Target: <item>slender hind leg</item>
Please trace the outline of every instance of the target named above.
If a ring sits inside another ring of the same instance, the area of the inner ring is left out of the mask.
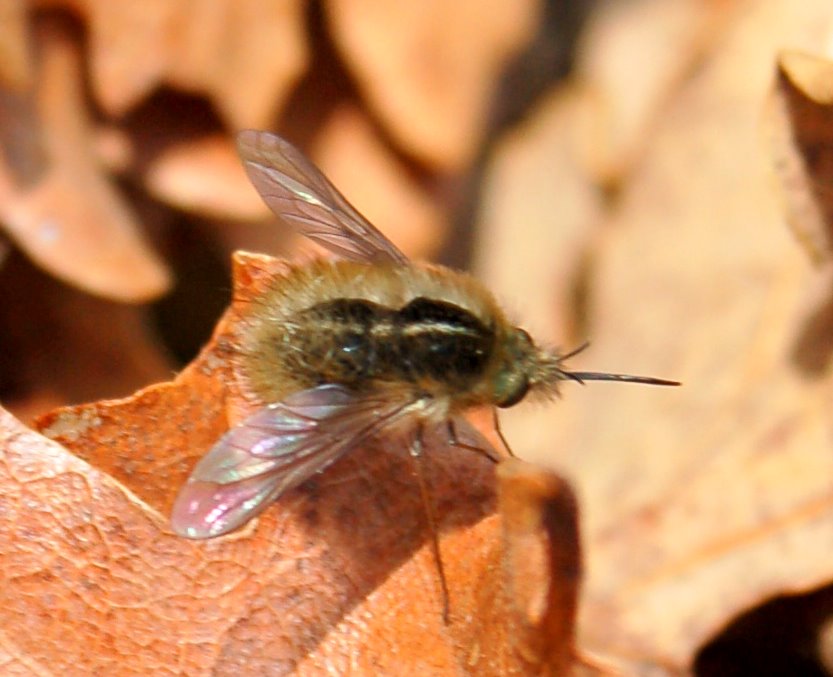
[[[472,451],[487,457],[491,461],[496,463],[500,461],[500,456],[496,454],[494,449],[490,447],[482,447],[465,443],[461,441],[458,437],[454,419],[449,419],[446,423],[448,434],[448,438],[447,443],[451,446]],[[493,423],[495,431],[504,447],[511,457],[515,457],[514,453],[509,446],[501,432],[496,412],[493,412]]]
[[[496,407],[492,409],[493,421],[493,426],[495,431],[502,443],[505,449],[512,458],[517,458],[508,443],[501,430],[497,411]]]
[[[433,505],[424,474],[423,435],[423,425],[420,423],[410,447],[410,457],[413,462],[415,476],[416,475],[431,537],[432,549],[440,581],[442,601],[442,611],[443,621],[447,625],[449,621],[450,608],[448,587],[441,555],[439,539]]]

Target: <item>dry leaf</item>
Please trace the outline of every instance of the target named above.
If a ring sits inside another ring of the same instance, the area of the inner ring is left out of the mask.
[[[27,27],[26,6],[23,0],[14,0],[0,4],[0,163],[5,164],[11,174],[11,178],[18,187],[30,186],[38,180],[42,174],[45,162],[39,139],[37,115],[34,109],[33,92],[34,88],[32,55],[27,38]]]
[[[536,458],[565,465],[582,498],[587,574],[580,613],[579,645],[613,660],[628,675],[691,674],[698,651],[740,615],[775,596],[812,591],[833,581],[828,545],[833,538],[830,484],[833,468],[830,440],[830,335],[830,284],[818,279],[787,230],[772,186],[771,157],[760,127],[779,49],[786,43],[810,52],[828,49],[833,35],[833,10],[828,2],[765,1],[747,3],[708,55],[656,117],[639,169],[622,186],[586,268],[578,270],[574,280],[589,280],[586,327],[593,345],[573,366],[650,374],[683,380],[683,387],[673,392],[602,384],[569,390],[562,425],[537,427]],[[503,260],[508,270],[523,270],[524,260]],[[539,192],[544,216],[555,207]],[[551,305],[556,308],[564,286],[556,286]],[[542,108],[542,114],[558,115],[560,108]],[[515,443],[518,431],[509,429],[506,436]]]
[[[230,357],[237,325],[285,264],[267,257],[241,256],[237,258],[235,304],[200,357],[172,382],[152,386],[127,399],[62,409],[43,418],[38,426],[57,442],[45,440],[4,414],[0,415],[0,530],[7,545],[0,563],[0,621],[11,656],[67,676],[117,670],[120,674],[177,671],[193,674],[286,674],[291,673],[556,675],[572,661],[573,612],[580,570],[574,497],[562,480],[517,461],[500,468],[501,519],[494,514],[494,465],[479,454],[428,454],[424,466],[443,533],[441,546],[450,592],[451,624],[443,624],[436,568],[428,547],[423,508],[406,450],[374,446],[355,452],[269,509],[254,523],[227,537],[197,543],[173,536],[166,525],[172,499],[195,461],[228,426],[254,407]]]
[[[541,5],[534,0],[507,3],[501,0],[485,3],[481,0],[447,3],[438,0],[398,4],[377,0],[331,0],[326,5],[334,37],[370,104],[404,149],[431,164],[450,170],[459,170],[470,163],[484,131],[487,110],[499,75],[508,61],[531,39]]]
[[[498,466],[499,490],[499,511],[502,517],[504,545],[503,564],[507,585],[502,591],[507,597],[503,602],[514,612],[510,618],[517,624],[505,641],[515,643],[519,651],[535,669],[535,674],[566,675],[575,661],[574,642],[574,621],[578,603],[578,593],[581,574],[580,545],[577,519],[578,507],[572,490],[560,477],[513,458]],[[489,599],[480,608],[481,624],[491,614],[493,624],[501,626],[500,605]],[[493,647],[482,647],[487,652]]]
[[[304,32],[305,3],[300,0],[228,0],[224,2],[200,2],[196,9],[190,8],[180,16],[174,31],[179,34],[170,60],[171,82],[185,89],[205,89],[232,128],[263,127],[268,125],[307,66],[307,47]]]
[[[16,183],[14,171],[0,163],[0,215],[10,236],[31,258],[53,274],[92,293],[124,301],[144,300],[159,295],[169,284],[168,272],[139,235],[137,223],[125,204],[105,177],[94,156],[81,92],[82,80],[77,47],[61,22],[47,22],[41,26],[39,44],[41,49],[38,79],[37,108],[41,123],[40,130],[29,130],[42,135],[46,167],[33,185],[21,186]]]
[[[94,297],[59,282],[33,267],[18,254],[11,254],[0,275],[0,334],[3,338],[0,353],[0,380],[3,392],[3,404],[20,418],[27,420],[32,416],[69,402],[80,402],[103,396],[112,397],[128,395],[138,387],[169,377],[173,365],[149,327],[147,310]]]
[[[581,102],[584,106],[580,135],[583,160],[601,183],[619,181],[637,163],[662,110],[700,61],[721,37],[728,21],[733,17],[733,2],[704,2],[700,0],[632,0],[624,3],[610,2],[600,4],[597,12],[591,14],[578,54],[576,77],[584,90]]]
[[[344,106],[336,110],[318,134],[313,154],[316,163],[354,206],[373,223],[380,227],[393,242],[412,258],[430,260],[440,247],[445,218],[437,204],[438,200],[409,176],[405,167],[396,160],[358,109]]]
[[[52,4],[56,7],[69,6],[83,16],[89,29],[91,82],[97,101],[110,115],[120,116],[155,89],[164,79],[173,47],[168,43],[176,41],[175,19],[186,3],[170,3],[163,0],[152,0],[138,4],[89,0],[55,0]]]
[[[781,54],[769,121],[775,156],[775,163],[786,204],[788,221],[813,260],[819,262],[827,260],[831,257],[833,233],[833,193],[830,188],[833,177],[833,89],[830,82],[833,77],[833,61],[797,52],[786,52]]]
[[[148,191],[159,199],[185,210],[198,212],[216,218],[263,219],[270,213],[247,178],[232,140],[226,136],[214,135],[176,144],[162,151],[152,162],[145,176]]]
[[[583,169],[576,141],[576,132],[587,109],[570,91],[556,91],[540,103],[536,115],[505,136],[496,147],[494,160],[484,182],[484,196],[473,267],[481,279],[486,280],[514,321],[524,326],[539,340],[570,350],[590,338],[580,308],[581,295],[586,293],[584,275],[590,260],[604,213],[604,194]],[[518,406],[501,413],[504,430],[513,447],[524,452],[526,457],[542,460],[553,453],[552,438],[570,417],[575,403],[572,391],[555,406]],[[622,365],[605,365],[615,370]]]
[[[0,6],[0,81],[3,90],[10,90],[19,93],[29,90],[32,84],[32,61],[27,38],[26,10],[28,5],[25,0],[8,0]]]
[[[306,66],[307,57],[302,25],[304,4],[296,0],[244,0],[240,1],[171,3],[164,0],[137,4],[104,0],[67,0],[88,18],[91,36],[91,69],[97,98],[111,115],[120,116],[163,82],[189,91],[204,92],[211,97],[232,127],[263,127],[267,125]]]
[[[683,36],[640,88],[631,82],[611,165],[622,180],[618,194],[604,193],[578,160],[572,140],[589,108],[581,92],[559,92],[502,149],[491,179],[483,269],[520,318],[539,312],[538,329],[560,343],[593,338],[593,347],[572,366],[646,373],[685,381],[684,389],[669,392],[621,386],[565,387],[566,400],[505,426],[514,449],[568,467],[582,498],[587,575],[579,611],[579,647],[603,656],[629,675],[691,675],[701,648],[752,609],[779,595],[820,591],[833,582],[828,546],[833,538],[829,409],[833,278],[813,271],[786,229],[770,175],[771,155],[760,129],[778,52],[785,44],[821,56],[833,42],[833,11],[827,1],[757,0],[746,3],[712,3],[702,11],[688,3],[645,17],[638,35]],[[369,448],[356,453],[267,511],[256,523],[219,540],[195,544],[173,537],[166,526],[170,503],[193,464],[220,433],[258,405],[230,364],[235,330],[260,288],[282,269],[272,260],[249,257],[238,263],[237,300],[209,348],[173,382],[152,387],[124,400],[62,410],[43,420],[47,430],[90,466],[7,418],[0,419],[0,524],[7,545],[0,560],[0,664],[3,668],[66,674],[177,672],[197,673],[523,674],[558,673],[571,661],[578,564],[572,499],[561,481],[524,466],[502,465],[495,516],[492,467],[480,459],[454,454],[428,460],[433,494],[446,525],[441,542],[451,588],[452,624],[442,625],[439,588],[419,498],[403,450]],[[798,179],[789,198],[814,207],[816,249],[830,249],[823,211],[824,125],[827,101],[826,62],[790,54],[782,62],[781,86],[793,115],[785,129]],[[406,52],[421,22],[402,30],[375,10],[351,17]],[[324,152],[347,147],[346,130],[363,127],[335,114]],[[394,133],[408,152],[432,159],[430,144]],[[211,15],[189,35],[216,35]],[[408,63],[383,54],[368,69]],[[378,111],[362,67],[352,68]],[[691,10],[698,19],[693,27],[679,18]],[[182,64],[206,64],[196,52]]]

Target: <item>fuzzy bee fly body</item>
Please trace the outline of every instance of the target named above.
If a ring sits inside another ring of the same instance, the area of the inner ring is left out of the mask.
[[[670,386],[676,383],[647,377],[564,370],[564,355],[536,344],[525,331],[511,324],[486,288],[470,275],[435,265],[410,262],[387,238],[363,218],[295,147],[276,135],[248,130],[238,136],[238,149],[253,184],[274,213],[337,257],[295,266],[275,281],[252,311],[238,345],[241,371],[265,406],[229,430],[199,461],[176,499],[171,520],[175,532],[190,538],[208,538],[228,533],[257,515],[274,500],[371,438],[404,432],[412,436],[414,457],[422,448],[422,432],[427,426],[452,428],[464,411],[477,406],[511,407],[529,394],[555,395],[561,380],[615,380]]]
[[[438,423],[475,405],[509,406],[522,398],[536,377],[530,370],[533,346],[527,335],[509,324],[489,293],[469,276],[437,266],[412,264],[406,266],[364,265],[349,261],[319,261],[299,268],[277,282],[261,304],[269,313],[255,313],[241,350],[243,368],[258,394],[266,401],[279,401],[288,393],[329,383],[343,386],[358,394],[369,393],[422,403],[421,415]]]
[[[441,387],[465,390],[471,388],[487,366],[495,341],[495,331],[467,311],[444,301],[418,297],[396,310],[364,299],[340,298],[317,304],[299,313],[296,321],[309,323],[306,331],[293,334],[298,338],[297,353],[293,348],[283,354],[288,369],[325,382],[339,383],[356,390],[380,386],[387,382],[412,384],[429,392]],[[322,341],[320,331],[328,334]]]

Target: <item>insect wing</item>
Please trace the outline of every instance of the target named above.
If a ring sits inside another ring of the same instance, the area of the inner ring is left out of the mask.
[[[324,385],[293,394],[281,403],[263,408],[227,432],[197,464],[176,499],[171,516],[172,528],[181,536],[196,539],[212,538],[232,531],[257,515],[281,495],[325,468],[371,435],[382,431],[399,419],[406,407],[377,397],[358,397],[341,386]]]
[[[237,134],[237,147],[251,181],[267,205],[280,217],[296,227],[299,232],[322,245],[337,256],[362,262],[388,262],[403,264],[407,262],[407,257],[351,205],[322,173],[294,146],[279,136],[266,132],[247,130]]]

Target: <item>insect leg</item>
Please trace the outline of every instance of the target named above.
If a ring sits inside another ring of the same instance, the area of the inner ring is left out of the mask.
[[[502,432],[500,425],[498,416],[497,409],[493,408],[492,410],[493,418],[493,425],[495,431],[509,455],[514,458],[517,458],[512,449],[509,445]]]
[[[457,434],[455,423],[451,418],[446,423],[446,427],[448,435],[447,444],[453,447],[468,450],[480,454],[484,456],[494,463],[499,462],[499,457],[490,449],[479,446],[468,444],[460,440]]]
[[[496,454],[494,449],[490,447],[484,447],[468,444],[460,440],[457,434],[455,422],[453,419],[449,419],[446,424],[448,435],[447,443],[451,446],[469,450],[483,455],[493,462],[496,463],[500,461],[500,456]],[[493,411],[493,423],[494,429],[508,455],[515,458],[515,455],[502,433],[496,411]]]
[[[440,550],[440,546],[434,511],[423,471],[424,467],[423,448],[423,426],[421,422],[417,428],[416,432],[410,447],[410,457],[414,464],[414,474],[416,475],[431,537],[433,553],[440,581],[442,601],[442,610],[443,621],[447,625],[449,621],[449,592]]]

